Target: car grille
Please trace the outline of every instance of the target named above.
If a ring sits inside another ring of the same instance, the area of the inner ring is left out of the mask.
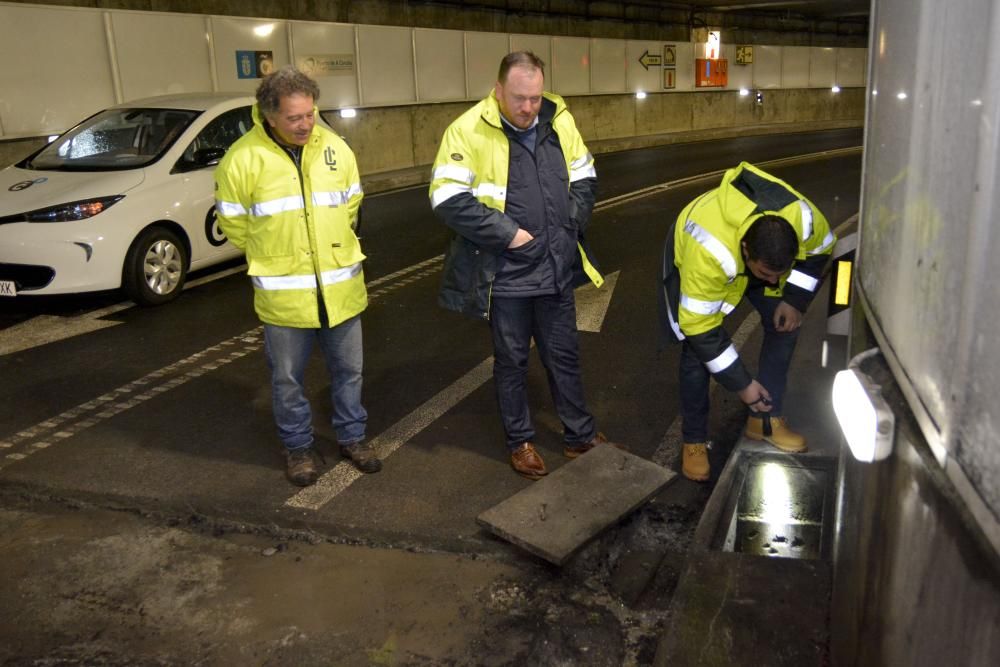
[[[14,281],[19,292],[41,289],[47,285],[53,280],[55,273],[53,268],[45,266],[0,263],[0,280]]]

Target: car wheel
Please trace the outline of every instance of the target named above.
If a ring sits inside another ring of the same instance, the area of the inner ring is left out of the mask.
[[[129,297],[138,304],[145,306],[154,306],[169,302],[179,295],[185,282],[188,265],[187,249],[176,234],[167,229],[159,227],[152,227],[145,230],[132,244],[127,254],[123,271],[123,284]]]

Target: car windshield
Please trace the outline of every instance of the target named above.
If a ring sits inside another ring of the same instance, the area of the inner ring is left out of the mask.
[[[48,145],[24,165],[28,168],[46,170],[114,170],[141,167],[158,159],[198,115],[199,111],[151,108],[108,109],[88,119]]]

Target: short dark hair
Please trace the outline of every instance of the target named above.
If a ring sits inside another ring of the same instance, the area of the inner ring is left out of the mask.
[[[272,115],[279,111],[282,98],[297,94],[311,96],[314,101],[318,100],[320,93],[319,86],[313,80],[293,66],[287,65],[264,77],[256,91],[256,99],[260,112],[265,115]]]
[[[790,268],[798,253],[799,245],[798,236],[793,227],[786,219],[774,214],[765,214],[752,223],[743,238],[746,243],[747,254],[750,260],[758,260],[774,271],[784,272]]]
[[[537,69],[541,71],[544,79],[544,70],[545,64],[543,60],[530,51],[516,51],[509,54],[502,59],[498,74],[498,81],[502,84],[506,82],[507,74],[512,67],[518,66],[533,69]]]

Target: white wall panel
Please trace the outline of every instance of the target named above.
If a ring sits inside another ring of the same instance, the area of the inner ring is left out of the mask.
[[[754,65],[753,76],[754,88],[764,89],[781,87],[782,47],[765,45],[754,45]]]
[[[510,51],[510,41],[508,35],[495,33],[465,32],[466,74],[468,97],[472,99],[480,99],[488,95],[495,85],[500,62]]]
[[[728,78],[727,89],[734,90],[738,90],[742,88],[749,89],[753,89],[753,64],[742,65],[736,64],[736,44],[724,44],[722,48],[723,58],[727,59],[728,65]]]
[[[510,37],[510,52],[526,50],[530,51],[543,60],[546,65],[546,84],[548,87],[551,70],[551,38],[546,35],[534,35],[512,34]],[[495,68],[499,68],[499,59]]]
[[[836,69],[836,62],[837,58],[836,49],[828,47],[811,47],[809,54],[809,87],[831,87],[837,82]]]
[[[358,61],[355,51],[355,29],[353,25],[312,22],[293,22],[291,26],[292,34],[292,48],[296,66],[319,83],[321,94],[321,105],[325,108],[340,108],[357,106],[359,101],[357,69]]]
[[[466,99],[465,63],[463,34],[458,31],[426,29],[414,29],[417,69],[417,96],[419,101],[449,101]]]
[[[640,91],[657,92],[662,90],[662,67],[658,65],[649,65],[645,68],[640,61],[644,55],[660,55],[661,59],[664,42],[654,41],[640,41],[626,40],[626,86],[627,92],[636,92]]]
[[[621,93],[626,92],[626,44],[625,40],[600,39],[592,39],[590,45],[591,67],[591,93]]]
[[[587,94],[590,90],[590,40],[586,38],[566,37],[552,37],[552,71],[553,91],[561,95],[570,95]]]
[[[4,5],[0,10],[0,48],[4,56],[4,67],[0,68],[0,118],[5,136],[42,134],[65,130],[87,116],[115,102],[102,14],[98,12],[85,10]]]
[[[416,100],[412,34],[412,28],[385,26],[361,25],[357,27],[359,50],[359,76],[361,92],[361,103],[365,105],[386,105],[412,102]]]
[[[286,23],[279,21],[237,18],[211,17],[211,24],[214,40],[214,50],[219,90],[227,92],[236,91],[253,93],[260,82],[260,78],[239,78],[241,66],[237,58],[237,52],[244,51],[258,52],[269,51],[273,53],[273,68],[279,68],[290,63]]]
[[[867,49],[859,48],[837,48],[837,68],[836,73],[838,85],[842,87],[865,87],[867,67]]]
[[[779,47],[781,51],[781,88],[805,88],[809,86],[809,65],[810,47],[785,46]]]
[[[124,101],[150,96],[175,93],[212,91],[209,44],[206,17],[185,15],[131,12],[113,12],[111,16],[117,58]]]

